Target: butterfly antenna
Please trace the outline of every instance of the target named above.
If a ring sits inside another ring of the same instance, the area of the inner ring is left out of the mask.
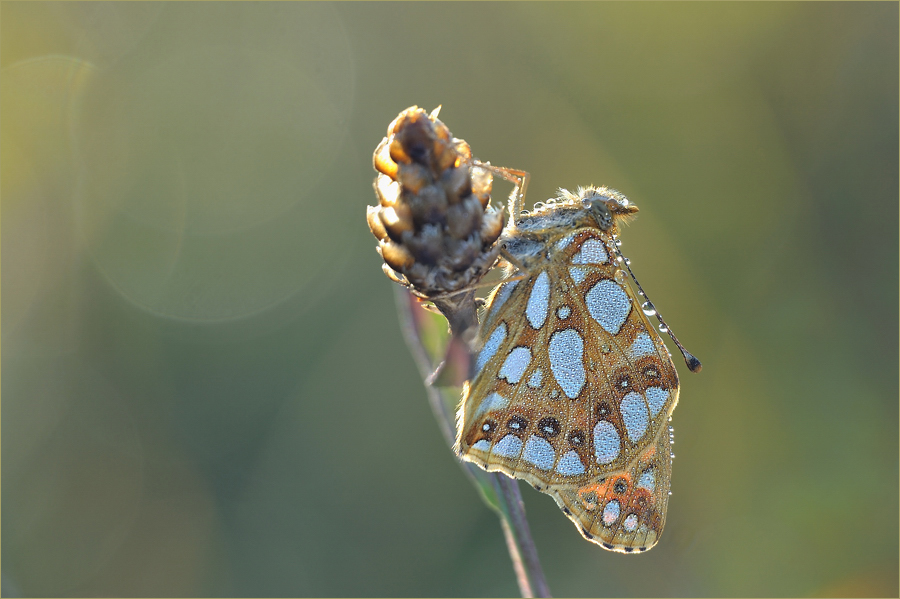
[[[646,316],[655,316],[660,324],[659,328],[660,332],[666,332],[681,352],[687,366],[690,371],[695,373],[700,372],[702,365],[698,358],[685,349],[671,330],[666,324],[662,316],[655,308],[653,304],[642,288],[639,282],[630,267],[630,261],[622,255],[618,248],[620,241],[614,237],[616,242],[616,252],[618,259],[625,267],[638,289],[640,296],[647,300],[640,306]]]

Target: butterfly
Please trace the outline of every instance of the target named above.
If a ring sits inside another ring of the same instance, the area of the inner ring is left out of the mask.
[[[656,544],[663,529],[670,490],[672,430],[668,423],[679,398],[679,379],[670,354],[648,316],[657,315],[661,330],[668,330],[644,294],[619,249],[619,224],[638,212],[623,194],[605,187],[585,187],[572,194],[566,190],[529,212],[516,210],[512,201],[510,222],[499,239],[502,254],[510,264],[505,280],[489,295],[482,318],[472,381],[465,386],[459,411],[455,450],[462,459],[524,481],[550,496],[587,539],[607,549],[625,553],[645,551]],[[699,371],[700,363],[672,336],[692,371]],[[637,292],[628,284],[629,276],[637,286]]]

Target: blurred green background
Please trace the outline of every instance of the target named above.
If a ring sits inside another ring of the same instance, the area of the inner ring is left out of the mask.
[[[584,541],[550,499],[523,484],[528,514],[551,588],[557,596],[898,596],[898,5],[894,3],[495,3],[3,3],[0,9],[2,144],[2,570],[4,595],[297,596],[490,596],[518,594],[497,519],[481,502],[439,434],[396,321],[392,285],[384,275],[363,215],[373,198],[371,153],[398,112],[411,105],[443,108],[441,119],[484,160],[531,172],[530,202],[546,199],[558,188],[602,183],[625,192],[643,211],[623,235],[623,248],[648,293],[688,348],[703,360],[703,374],[682,373],[681,403],[675,413],[676,455],[667,530],[655,550],[639,557],[612,554]],[[497,183],[495,202],[510,189]]]

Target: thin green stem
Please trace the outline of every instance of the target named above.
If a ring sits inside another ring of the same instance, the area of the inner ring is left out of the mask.
[[[517,481],[499,473],[488,473],[467,462],[461,462],[464,471],[479,491],[486,504],[498,514],[522,597],[551,597],[550,593],[527,521],[523,503]],[[418,301],[408,292],[397,286],[396,300],[401,328],[426,387],[426,393],[439,427],[448,445],[452,447],[455,441],[455,433],[453,408],[459,399],[459,388],[439,388],[428,384],[437,365],[426,349],[425,339],[429,334],[424,328],[425,319],[431,317],[416,305]]]

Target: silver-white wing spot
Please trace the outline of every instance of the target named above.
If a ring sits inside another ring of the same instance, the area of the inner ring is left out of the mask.
[[[472,419],[477,419],[486,412],[505,409],[509,403],[509,399],[502,396],[498,393],[495,392],[484,398],[474,414]]]
[[[549,304],[549,295],[550,287],[548,274],[544,270],[536,279],[532,288],[526,307],[526,317],[533,328],[538,329],[544,324],[547,316]]]
[[[612,462],[619,455],[620,447],[620,439],[617,430],[613,424],[605,420],[601,420],[595,426],[593,430],[595,456],[598,463],[605,464]]]
[[[630,313],[631,307],[631,302],[629,297],[623,289],[614,281],[607,279],[602,279],[587,292],[585,299],[588,310],[592,317],[608,332],[613,335],[617,334]]]
[[[560,474],[566,476],[573,476],[582,474],[585,472],[585,468],[578,455],[574,450],[570,450],[562,456],[557,465],[555,470]]]
[[[650,469],[642,473],[638,480],[637,487],[645,489],[652,493],[655,488],[655,475],[654,470]]]
[[[493,314],[508,298],[513,290],[519,282],[519,280],[508,282],[500,285],[494,295],[490,305],[490,309]]]
[[[565,237],[559,240],[556,245],[557,250],[561,251],[566,249],[574,240],[576,234],[570,234]]]
[[[513,349],[509,354],[500,369],[498,377],[507,379],[509,383],[514,384],[518,383],[531,361],[531,351],[526,347],[520,346]]]
[[[649,424],[649,418],[647,405],[643,397],[638,392],[629,392],[622,400],[620,404],[620,410],[627,434],[629,438],[632,442],[637,442],[645,433]]]
[[[655,353],[655,347],[650,336],[645,332],[638,334],[631,346],[630,350],[632,358],[637,358],[646,355],[651,355]]]
[[[638,517],[636,514],[632,513],[625,518],[623,522],[623,527],[626,532],[633,532],[637,527],[638,521]]]
[[[579,395],[586,381],[586,376],[583,361],[583,340],[576,329],[567,329],[553,334],[549,342],[548,353],[553,375],[567,397],[574,399]]]
[[[570,267],[569,272],[571,277],[576,284],[581,284],[587,276],[587,269],[580,267]]]
[[[551,444],[546,440],[540,437],[535,436],[531,436],[527,441],[521,458],[531,463],[542,470],[551,470],[555,458],[555,452]]]
[[[484,345],[476,360],[476,372],[480,372],[489,360],[493,357],[500,346],[505,339],[507,331],[505,323],[500,323],[492,333]]]
[[[522,441],[516,435],[508,434],[501,439],[492,449],[492,453],[504,457],[517,457],[522,449]]]
[[[582,244],[580,251],[573,255],[572,264],[603,264],[607,262],[608,256],[605,248],[602,242],[596,239],[590,238]]]
[[[485,439],[481,439],[472,445],[472,449],[481,451],[486,452],[490,449],[490,442]]]
[[[539,368],[533,371],[529,378],[527,384],[529,387],[537,389],[541,387],[543,378],[543,371]]]
[[[619,502],[616,500],[612,500],[607,503],[602,513],[602,520],[604,525],[611,526],[619,517],[621,509]]]
[[[656,387],[650,387],[645,390],[645,394],[650,410],[651,414],[655,417],[660,411],[669,397],[669,392],[667,390]]]

